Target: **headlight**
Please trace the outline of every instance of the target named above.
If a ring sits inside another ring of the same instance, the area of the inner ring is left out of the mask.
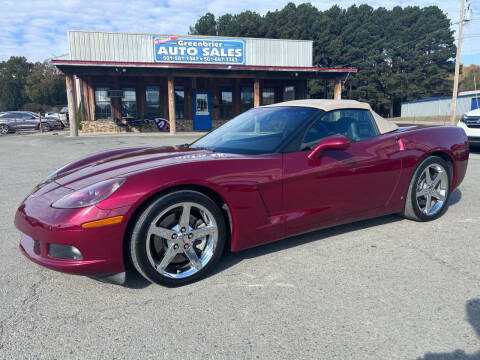
[[[467,116],[466,115],[462,115],[461,119],[460,120],[460,121],[465,123],[466,121]]]
[[[98,203],[106,199],[114,193],[124,183],[125,179],[121,178],[117,178],[100,182],[79,190],[67,195],[56,201],[52,205],[53,208],[67,209],[88,207]]]

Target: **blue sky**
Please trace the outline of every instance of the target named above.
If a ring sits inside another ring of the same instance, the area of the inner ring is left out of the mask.
[[[229,0],[212,0],[208,1],[188,0],[165,0],[161,1],[145,0],[132,0],[126,1],[106,0],[0,0],[0,60],[7,60],[11,55],[24,56],[31,61],[39,61],[68,53],[66,30],[95,30],[137,32],[168,34],[186,34],[193,23],[201,16],[209,11],[219,16],[227,12],[235,13],[247,10],[252,10],[263,14],[270,10],[282,7],[290,1],[252,0],[233,1]],[[416,5],[422,6],[437,5],[446,13],[453,23],[458,23],[459,17],[460,0],[376,0],[364,1],[342,0],[323,0],[310,2],[323,11],[335,4],[345,7],[352,5],[366,3],[375,7],[382,6],[391,8],[397,5],[401,6]],[[465,39],[462,46],[462,62],[466,64],[480,64],[480,0],[470,0],[472,11],[472,20],[464,28]],[[452,25],[456,31],[458,25]],[[305,1],[293,1],[299,3]]]

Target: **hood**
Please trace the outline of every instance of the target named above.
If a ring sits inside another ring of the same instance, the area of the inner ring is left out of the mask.
[[[473,110],[472,110],[466,113],[465,116],[472,117],[480,117],[480,108],[478,108]]]
[[[170,166],[187,162],[204,161],[210,159],[216,159],[220,155],[208,150],[200,149],[192,149],[181,146],[174,146],[172,147],[144,148],[127,149],[109,152],[102,158],[100,154],[91,157],[92,161],[87,158],[67,166],[61,170],[49,180],[54,181],[58,184],[74,190],[80,189],[100,181],[117,177],[125,177],[134,173],[156,168]],[[227,153],[222,155],[229,156]]]

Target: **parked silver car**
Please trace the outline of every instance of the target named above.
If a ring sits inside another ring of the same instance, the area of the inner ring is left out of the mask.
[[[64,107],[59,111],[57,111],[53,110],[48,112],[46,112],[45,117],[49,117],[58,118],[63,124],[66,128],[69,124],[68,119],[68,107]]]
[[[32,112],[24,111],[10,111],[4,113],[0,115],[0,134],[4,134],[21,130],[36,130],[40,129],[40,118],[38,114]],[[50,131],[54,129],[62,129],[64,126],[59,119],[48,117],[46,117],[41,119],[42,125],[42,131]]]

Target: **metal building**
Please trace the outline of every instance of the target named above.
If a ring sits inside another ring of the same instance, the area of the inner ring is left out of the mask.
[[[118,126],[139,119],[152,119],[167,118],[170,123],[170,131],[180,130],[210,130],[251,107],[288,100],[305,98],[307,94],[306,85],[308,78],[335,79],[335,97],[340,99],[341,81],[350,72],[356,72],[356,68],[323,68],[312,66],[313,41],[199,36],[187,36],[81,31],[68,31],[69,56],[51,60],[66,76],[69,99],[70,113],[74,113],[81,102],[83,123],[106,121],[114,122]]]
[[[433,97],[414,101],[404,102],[401,105],[401,117],[418,117],[441,116],[449,116],[451,111],[452,97]],[[462,115],[469,111],[480,107],[480,92],[470,91],[466,91],[464,92],[459,92],[456,108],[456,115]]]

